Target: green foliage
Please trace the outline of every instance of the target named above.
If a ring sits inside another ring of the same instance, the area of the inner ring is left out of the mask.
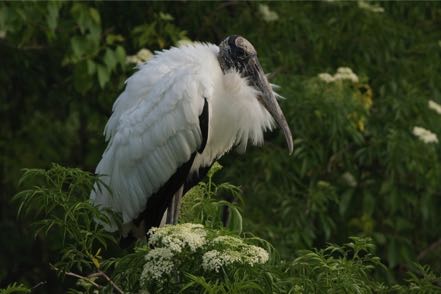
[[[283,260],[269,243],[254,236],[240,235],[228,229],[210,228],[219,214],[216,209],[206,209],[210,205],[217,208],[220,204],[212,199],[218,186],[213,181],[213,175],[221,168],[217,163],[210,171],[207,182],[198,185],[196,196],[190,202],[195,204],[182,207],[187,218],[194,214],[193,222],[206,221],[205,225],[188,223],[150,229],[148,245],[141,239],[131,254],[111,247],[116,242],[113,235],[104,231],[99,222],[108,222],[109,212],[101,212],[89,203],[88,196],[93,183],[99,179],[82,170],[54,165],[48,170],[34,169],[25,171],[21,181],[37,183],[33,188],[21,192],[15,197],[20,203],[19,213],[33,213],[35,218],[41,219],[35,223],[36,234],[53,235],[59,230],[63,239],[55,244],[62,244],[51,268],[66,276],[77,279],[76,285],[69,289],[68,293],[91,293],[96,290],[104,292],[136,292],[147,290],[153,293],[273,293],[331,293],[352,292],[363,293],[397,291],[405,292],[412,291],[434,292],[441,291],[439,284],[440,278],[427,267],[416,265],[406,284],[388,284],[387,280],[378,278],[378,274],[389,274],[387,268],[374,253],[375,247],[369,238],[351,238],[351,242],[342,246],[330,245],[324,249],[312,251],[306,250],[296,252],[297,257],[292,260]],[[2,291],[26,291],[26,287],[15,284]],[[191,211],[199,205],[207,215],[203,218]],[[237,187],[227,185],[231,191],[238,191]]]
[[[268,262],[268,252],[257,246],[248,243],[254,239],[246,240],[225,231],[206,228],[202,225],[187,223],[153,229],[149,232],[150,238],[148,242],[151,249],[145,257],[146,261],[141,278],[141,286],[155,293],[176,293],[180,291],[187,293],[199,293],[205,291],[216,293],[223,289],[230,293],[242,293],[257,290],[264,291],[259,284],[259,279],[264,273],[261,264]]]
[[[183,199],[182,205],[183,209],[179,219],[179,223],[194,222],[201,223],[212,228],[220,228],[224,227],[223,220],[225,217],[227,207],[229,216],[226,220],[226,224],[227,228],[240,234],[242,231],[242,218],[240,206],[243,202],[239,188],[228,183],[222,183],[218,185],[213,181],[213,176],[223,168],[218,162],[215,162],[211,168],[207,175],[207,182],[201,182],[190,190]],[[224,199],[232,199],[228,201]]]
[[[75,268],[80,270],[100,267],[99,260],[101,259],[100,252],[102,248],[106,249],[109,242],[116,243],[115,237],[104,231],[98,223],[110,223],[108,215],[102,213],[90,203],[88,197],[94,182],[99,180],[94,176],[78,169],[70,169],[54,164],[49,170],[37,169],[26,169],[20,181],[22,183],[28,180],[41,183],[19,193],[15,196],[15,200],[20,202],[18,213],[33,214],[33,218],[42,219],[34,223],[35,231],[35,236],[42,235],[60,236],[62,240],[52,240],[61,247],[57,248],[62,256],[55,266],[60,270],[66,271]]]
[[[369,239],[356,238],[352,238],[352,242],[343,246],[331,245],[323,249],[316,252],[312,251],[305,251],[299,252],[299,256],[292,263],[290,267],[290,273],[293,277],[293,283],[307,293],[315,292],[338,293],[363,293],[380,292],[388,289],[385,285],[374,279],[372,274],[376,270],[381,270],[386,271],[379,258],[374,255],[373,245]]]
[[[31,293],[31,290],[22,284],[17,283],[13,283],[13,284],[7,286],[6,288],[0,289],[0,294],[4,294],[21,293]]]
[[[167,13],[160,12],[154,15],[153,20],[147,24],[145,24],[134,27],[131,33],[133,40],[136,40],[136,44],[138,47],[151,46],[153,45],[162,49],[171,44],[177,44],[180,40],[187,39],[186,32],[182,30],[171,22],[174,20],[173,16]]]

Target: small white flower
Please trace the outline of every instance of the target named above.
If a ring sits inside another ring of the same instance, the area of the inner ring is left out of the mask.
[[[335,79],[331,74],[327,73],[320,73],[318,76],[320,79],[327,83],[334,82],[335,80]]]
[[[223,266],[222,262],[220,258],[222,255],[219,251],[215,250],[212,250],[205,253],[204,254],[202,258],[202,267],[207,271],[212,271],[219,272],[219,269]]]
[[[244,260],[245,263],[247,263],[252,266],[256,264],[262,264],[266,263],[269,259],[269,255],[267,251],[260,247],[253,245],[248,245],[245,251]]]
[[[384,12],[384,8],[377,4],[371,4],[367,1],[363,0],[359,0],[358,3],[358,7],[367,11],[368,11],[376,13],[382,13]]]
[[[245,244],[242,240],[242,239],[232,236],[224,235],[220,236],[219,236],[213,239],[212,242],[216,244],[217,243],[223,243],[228,246],[230,247],[234,247],[241,246]]]
[[[354,176],[349,172],[345,172],[342,176],[342,178],[346,184],[350,187],[355,187],[357,186],[357,182]]]
[[[429,100],[428,103],[428,107],[433,110],[437,112],[439,114],[441,114],[441,105],[432,100]]]
[[[355,83],[359,81],[358,76],[348,67],[340,67],[337,69],[337,73],[334,75],[334,79],[339,80],[350,80]]]
[[[218,236],[212,240],[212,244],[218,248],[222,248],[224,249],[213,250],[205,253],[209,255],[204,254],[203,261],[204,259],[203,266],[206,271],[212,270],[217,272],[221,266],[225,266],[234,263],[249,264],[247,265],[253,266],[256,264],[262,264],[267,262],[269,258],[269,255],[267,251],[260,247],[253,245],[246,244],[242,239],[236,237],[223,235],[225,236]]]
[[[202,266],[205,271],[211,271],[218,272],[222,267],[227,266],[234,263],[240,263],[242,262],[240,253],[236,251],[230,250],[224,251],[212,250],[206,252],[202,257]]]
[[[194,44],[193,43],[190,39],[182,39],[178,41],[177,42],[176,44],[178,47],[182,46]]]
[[[136,53],[138,54],[127,56],[126,59],[126,63],[132,64],[136,64],[138,65],[142,64],[147,61],[154,56],[153,55],[153,54],[149,49],[143,48]]]
[[[351,68],[347,67],[339,67],[336,74],[332,75],[328,73],[320,73],[318,76],[321,80],[327,83],[329,83],[334,82],[340,80],[349,80],[353,82],[354,83],[358,83],[359,79],[357,75],[353,72]]]
[[[126,63],[129,64],[138,64],[138,63],[140,64],[141,63],[136,55],[132,55],[130,56],[126,56]]]
[[[153,53],[148,49],[144,48],[140,50],[139,50],[137,54],[137,56],[140,60],[145,61],[149,60],[153,55]]]
[[[421,127],[414,126],[412,133],[422,141],[427,144],[432,143],[438,143],[438,140],[437,135],[428,130]]]
[[[174,252],[180,253],[185,246],[189,247],[192,252],[195,252],[197,249],[202,247],[206,242],[206,232],[203,226],[199,224],[186,223],[186,224],[169,225],[159,228],[152,228],[148,233],[150,237],[149,240],[149,245],[153,247],[164,247],[168,248]]]
[[[166,248],[155,248],[148,252],[148,253],[145,257],[146,262],[144,266],[143,271],[141,275],[141,283],[147,283],[153,281],[161,281],[163,277],[169,275],[173,271],[174,267],[173,259],[174,255],[170,249]]]
[[[279,17],[277,13],[271,10],[270,9],[268,5],[260,4],[259,5],[259,11],[265,22],[272,22],[278,20]]]

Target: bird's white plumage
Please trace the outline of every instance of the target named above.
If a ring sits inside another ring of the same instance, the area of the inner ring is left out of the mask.
[[[247,81],[234,71],[224,74],[217,59],[218,47],[211,44],[194,44],[159,52],[127,80],[126,88],[113,105],[113,113],[105,127],[105,135],[108,145],[95,172],[102,176],[102,180],[113,192],[112,196],[107,189],[94,189],[91,194],[91,201],[100,207],[107,208],[122,214],[123,223],[129,223],[145,209],[148,198],[160,188],[176,172],[177,168],[190,159],[191,155],[199,149],[202,141],[202,136],[199,124],[199,117],[202,112],[205,98],[208,104],[209,114],[209,123],[208,138],[206,146],[201,154],[197,154],[191,168],[193,173],[201,167],[209,166],[212,162],[237,145],[243,151],[249,141],[254,145],[263,143],[263,131],[273,127],[273,118],[256,98],[258,91],[248,85]]]

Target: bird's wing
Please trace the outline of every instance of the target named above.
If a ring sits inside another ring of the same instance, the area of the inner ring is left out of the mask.
[[[111,188],[112,194],[106,189],[95,188],[91,195],[92,202],[103,208],[108,208],[122,214],[123,223],[127,223],[136,218],[145,208],[149,197],[159,190],[178,169],[182,165],[190,160],[195,152],[200,150],[206,142],[203,137],[204,127],[200,127],[200,118],[205,108],[205,97],[210,94],[210,86],[203,83],[206,77],[199,77],[200,73],[196,73],[188,67],[184,67],[159,74],[153,65],[142,68],[129,79],[125,90],[115,103],[112,116],[106,127],[106,136],[109,142],[101,160],[96,169],[96,173],[102,176],[101,180]],[[156,75],[152,82],[151,75]]]

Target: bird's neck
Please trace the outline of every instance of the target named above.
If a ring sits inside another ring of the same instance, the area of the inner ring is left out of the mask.
[[[220,52],[217,56],[218,61],[221,69],[224,74],[231,68],[231,64],[229,64],[228,59],[226,59]]]

